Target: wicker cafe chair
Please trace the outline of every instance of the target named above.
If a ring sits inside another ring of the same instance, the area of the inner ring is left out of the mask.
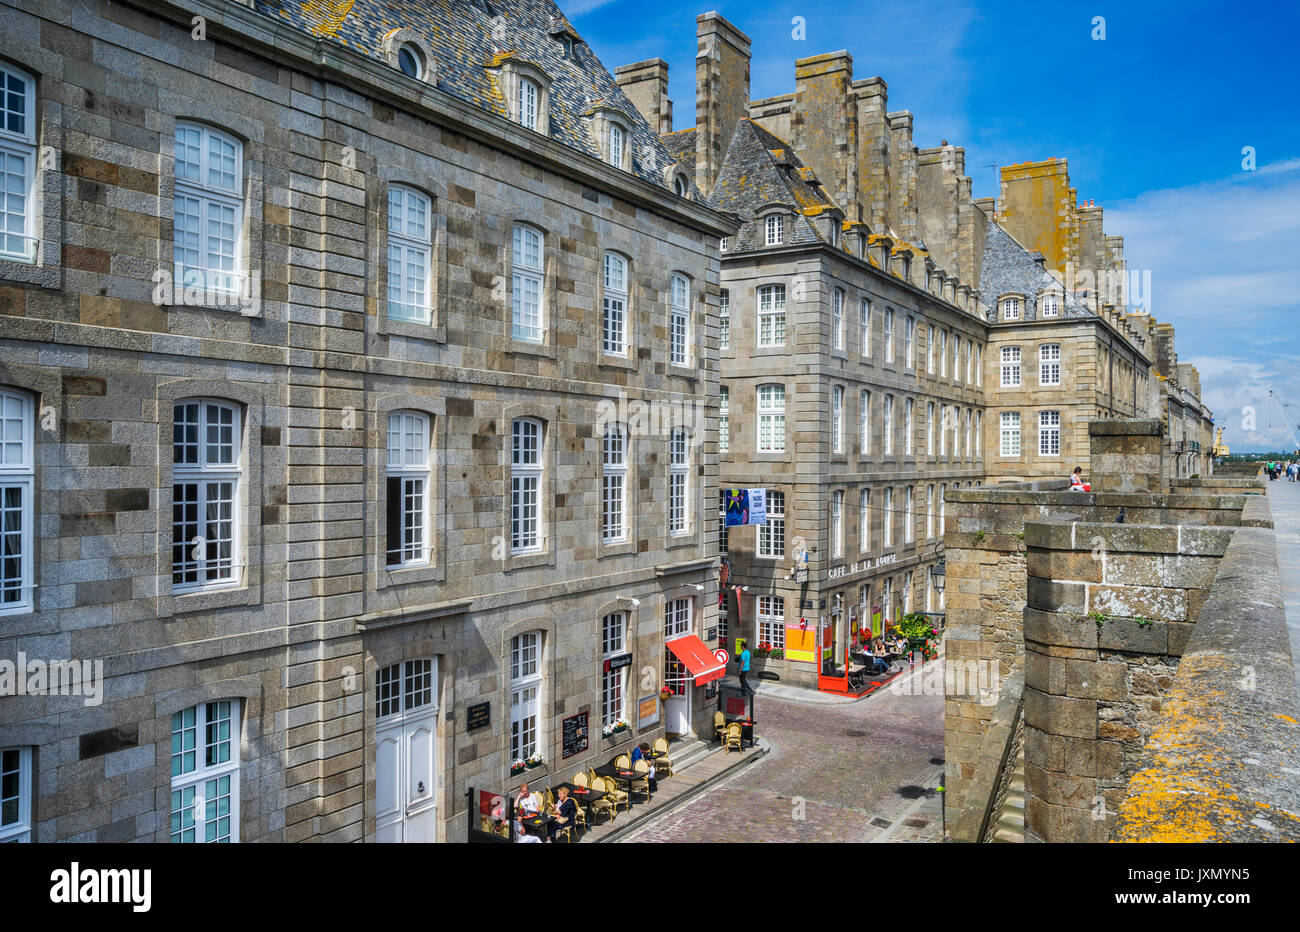
[[[581,807],[575,802],[575,810],[577,814],[573,820],[563,825],[557,825],[555,835],[557,841],[562,834],[570,844],[574,842],[574,829],[578,822],[578,818],[582,815]]]
[[[612,799],[607,794],[604,798],[596,800],[591,803],[593,814],[597,814],[601,812],[608,812],[611,821],[615,818],[616,812],[616,808]],[[608,793],[604,779],[596,776],[591,783],[591,789],[597,792],[609,794]]]
[[[742,726],[738,723],[734,722],[727,726],[725,741],[725,747],[728,752],[733,748],[743,751],[742,742]]]
[[[578,771],[574,773],[571,781],[573,786],[586,788],[588,785],[588,775],[583,771]]]
[[[657,778],[661,779],[665,777],[669,777],[673,774],[671,761],[669,757],[665,756],[661,756],[655,759],[655,765],[657,773]],[[666,738],[661,737],[654,740],[653,749],[656,753],[666,754],[669,749],[669,744]]]
[[[649,766],[646,760],[640,759],[633,764],[633,769],[637,775],[630,783],[630,791],[643,794],[647,800],[650,798],[649,775]]]
[[[724,740],[726,729],[726,720],[723,711],[715,711],[714,718],[714,728],[715,736],[720,742]]]
[[[631,807],[628,791],[621,789],[616,781],[611,778],[604,780],[606,788],[607,798],[613,803],[616,808],[621,805],[626,809],[630,809]]]
[[[631,769],[631,765],[630,756],[627,754],[620,754],[615,758],[614,765],[618,770],[627,770]]]

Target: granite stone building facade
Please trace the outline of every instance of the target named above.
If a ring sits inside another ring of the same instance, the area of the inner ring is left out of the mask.
[[[702,694],[665,648],[665,639],[698,632],[706,606],[716,605],[717,240],[735,230],[668,170],[668,152],[602,65],[549,0],[448,4],[209,3],[204,0],[67,3],[6,0],[0,7],[0,71],[7,88],[4,152],[23,199],[9,202],[0,280],[0,391],[4,422],[5,552],[0,657],[103,660],[102,702],[45,694],[0,696],[0,739],[7,786],[19,790],[4,836],[37,841],[453,840],[462,837],[468,786],[510,790],[514,759],[535,758],[527,776],[557,780],[635,740],[706,728]],[[678,413],[630,424],[627,409]],[[620,719],[631,726],[608,740],[601,733]]]

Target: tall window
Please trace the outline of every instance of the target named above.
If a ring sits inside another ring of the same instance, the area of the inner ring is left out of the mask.
[[[871,448],[871,393],[867,390],[862,390],[860,396],[860,454],[865,455],[869,453]]]
[[[729,529],[726,523],[727,490],[721,489],[719,492],[719,506],[718,510],[719,530],[719,554],[726,555],[728,551],[728,539]]]
[[[34,400],[28,395],[0,390],[0,614],[12,614],[31,611],[34,607],[33,532],[34,466]]]
[[[518,553],[542,550],[540,503],[541,497],[543,429],[541,422],[530,418],[519,418],[512,421],[511,498],[511,525],[512,551]]]
[[[784,556],[786,531],[785,517],[786,510],[784,493],[776,490],[768,489],[766,493],[767,519],[765,524],[759,525],[758,542],[758,557],[780,558]]]
[[[870,549],[870,491],[864,488],[860,493],[859,522],[860,552],[867,553]]]
[[[1016,412],[1001,412],[1001,457],[1019,457],[1021,453],[1020,414]]]
[[[947,331],[941,331],[939,335],[939,355],[940,373],[941,377],[947,377]]]
[[[679,599],[670,601],[666,604],[665,613],[665,641],[692,633],[692,623],[693,603],[691,599]]]
[[[786,318],[786,289],[784,285],[769,285],[758,288],[758,347],[784,346],[785,342]]]
[[[680,536],[688,533],[690,524],[689,491],[689,436],[686,429],[673,429],[670,438],[669,495],[669,535]]]
[[[1003,320],[1018,320],[1020,317],[1020,299],[1017,297],[1010,297],[1003,300]]]
[[[833,349],[841,351],[845,349],[844,304],[845,294],[842,288],[834,288],[832,295],[832,343]]]
[[[1001,349],[1001,387],[1019,387],[1021,383],[1021,348],[1017,346],[1006,346]]]
[[[33,781],[32,776],[32,749],[28,747],[7,747],[0,749],[0,843],[31,843]]]
[[[891,309],[885,309],[883,337],[885,356],[885,363],[893,363],[895,351],[893,340],[893,333],[894,311]]]
[[[972,430],[971,432],[972,416],[971,412],[968,408],[963,414],[963,420],[965,432],[965,441],[964,454],[967,459],[971,458],[972,454]]]
[[[427,324],[431,319],[430,281],[431,269],[431,202],[423,193],[393,184],[389,189],[388,248],[388,312],[390,319]]]
[[[607,424],[603,438],[602,461],[602,537],[606,543],[625,541],[627,537],[626,504],[627,453],[625,432],[619,424]]]
[[[972,350],[973,344],[973,340],[966,340],[966,380],[967,384],[974,384],[972,374],[972,364],[973,354]]]
[[[905,454],[910,456],[913,452],[914,436],[914,400],[910,397],[905,400],[905,423],[904,450]]]
[[[927,539],[933,537],[934,525],[934,496],[935,488],[934,484],[928,484],[926,488],[925,511],[926,528],[925,535]]]
[[[201,284],[205,290],[233,293],[240,291],[239,258],[244,209],[243,191],[242,144],[232,136],[201,124],[178,122],[175,127],[174,258],[177,286]]]
[[[1060,304],[1058,295],[1053,294],[1048,294],[1043,297],[1042,303],[1043,313],[1042,317],[1058,317]]]
[[[954,382],[958,384],[961,380],[960,369],[960,355],[961,339],[960,335],[954,334],[952,346],[953,351],[952,360],[952,373]]]
[[[617,169],[623,169],[625,160],[625,132],[622,126],[613,122],[609,123],[608,137],[609,163]]]
[[[768,595],[758,597],[756,617],[757,625],[756,631],[759,642],[770,643],[774,649],[784,649],[785,610],[783,597]]]
[[[946,442],[949,425],[948,418],[949,406],[941,404],[940,409],[939,446],[938,456],[942,458],[946,456]]]
[[[672,365],[689,366],[690,358],[689,295],[690,291],[689,283],[685,276],[674,274],[671,280],[670,319],[670,356],[669,360]]]
[[[1040,385],[1060,385],[1061,379],[1061,349],[1060,344],[1051,343],[1040,346]]]
[[[519,81],[519,122],[526,128],[537,131],[541,96],[539,87],[536,82],[522,77]]]
[[[869,300],[862,298],[860,308],[860,337],[861,353],[863,357],[869,357],[871,350],[871,306]]]
[[[913,369],[915,366],[915,320],[910,316],[905,319],[905,364],[906,368]]]
[[[975,420],[974,433],[974,449],[976,458],[981,455],[982,439],[982,413],[977,410],[974,415]]]
[[[724,351],[730,349],[731,326],[730,321],[730,298],[728,289],[722,289],[720,293],[719,318],[719,349]]]
[[[843,386],[833,386],[832,399],[832,453],[841,454],[844,448],[843,439],[843,407],[844,391]]]
[[[839,558],[843,556],[843,504],[844,494],[842,490],[832,492],[830,507],[830,544],[832,558]]]
[[[540,695],[542,683],[541,664],[542,632],[527,632],[512,638],[510,646],[510,703],[511,761],[525,760],[538,754],[540,749]]]
[[[927,427],[926,436],[926,453],[931,456],[935,454],[934,441],[934,429],[935,407],[934,402],[927,402],[926,423]]]
[[[719,453],[724,454],[729,453],[729,387],[721,385],[720,390],[719,425],[719,436],[718,445]]]
[[[435,669],[433,659],[415,659],[396,663],[376,671],[375,704],[375,715],[377,720],[390,720],[397,716],[423,709],[433,704],[435,689]]]
[[[23,262],[35,262],[35,175],[36,161],[35,138],[35,81],[28,75],[0,61],[0,257]]]
[[[975,350],[975,385],[982,385],[982,346],[976,345]]]
[[[388,415],[386,494],[387,530],[386,561],[388,566],[426,563],[429,559],[428,520],[428,493],[430,481],[430,422],[426,415],[414,412],[393,412]]]
[[[901,611],[904,616],[911,612],[911,599],[913,584],[913,573],[909,571],[904,574],[904,580],[901,595]]]
[[[893,395],[885,395],[884,400],[883,423],[883,446],[884,454],[888,455],[892,454],[893,441],[892,434],[893,423],[892,419],[893,409]]]
[[[765,245],[769,246],[782,244],[783,240],[783,216],[774,214],[767,217],[765,221]]]
[[[757,416],[758,452],[785,452],[785,387],[780,384],[765,384],[757,387]]]
[[[627,353],[627,335],[626,330],[628,291],[628,270],[626,258],[607,251],[604,255],[604,274],[602,329],[604,353],[624,357]]]
[[[242,462],[240,412],[230,404],[197,400],[178,403],[174,406],[173,479],[173,533],[172,574],[173,586],[176,591],[238,584],[241,575],[237,557],[240,523],[237,519]]]
[[[883,545],[886,549],[892,546],[892,532],[893,516],[892,512],[893,500],[893,489],[886,487],[883,491],[882,522],[882,531]]]
[[[1060,438],[1061,432],[1059,411],[1040,411],[1039,416],[1039,456],[1060,456]]]
[[[943,536],[945,532],[946,508],[946,483],[941,483],[938,492],[938,524],[937,531],[939,536]]]
[[[239,841],[239,818],[240,700],[222,700],[195,705],[173,714],[171,726],[171,779],[170,840],[175,843],[215,843]]]
[[[607,726],[625,720],[625,689],[628,666],[613,670],[605,669],[602,674],[602,723]],[[607,660],[625,653],[626,625],[626,613],[616,612],[605,615],[602,621],[602,659]]]
[[[904,513],[903,517],[904,527],[904,542],[911,543],[914,539],[915,534],[914,507],[914,487],[909,486],[904,489]]]
[[[515,339],[539,344],[543,338],[542,292],[543,288],[543,235],[540,231],[517,223],[513,230],[512,309],[512,334]]]

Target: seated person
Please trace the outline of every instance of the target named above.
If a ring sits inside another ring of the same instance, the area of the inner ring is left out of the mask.
[[[542,839],[536,836],[528,834],[522,822],[521,822],[517,815],[514,822],[515,843],[541,843]]]
[[[557,791],[557,799],[550,812],[556,819],[547,826],[548,841],[554,843],[557,832],[561,829],[572,824],[576,818],[576,803],[569,796],[569,789],[565,786],[560,786]]]
[[[649,747],[647,743],[643,743],[640,745],[635,747],[631,753],[630,758],[630,763],[634,765],[639,760],[646,758]]]
[[[648,742],[644,742],[634,750],[632,758],[633,763],[639,759],[645,760],[649,768],[648,785],[651,793],[657,791],[656,769],[650,755],[651,748]]]
[[[531,792],[527,783],[523,783],[520,787],[519,794],[516,804],[518,813],[524,817],[536,815],[541,812],[542,804],[540,797],[536,794]]]

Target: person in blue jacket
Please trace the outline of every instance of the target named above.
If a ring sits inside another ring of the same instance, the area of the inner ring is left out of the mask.
[[[738,658],[740,669],[739,675],[742,691],[746,694],[753,696],[754,692],[747,679],[747,675],[750,670],[751,658],[751,652],[745,643]]]

